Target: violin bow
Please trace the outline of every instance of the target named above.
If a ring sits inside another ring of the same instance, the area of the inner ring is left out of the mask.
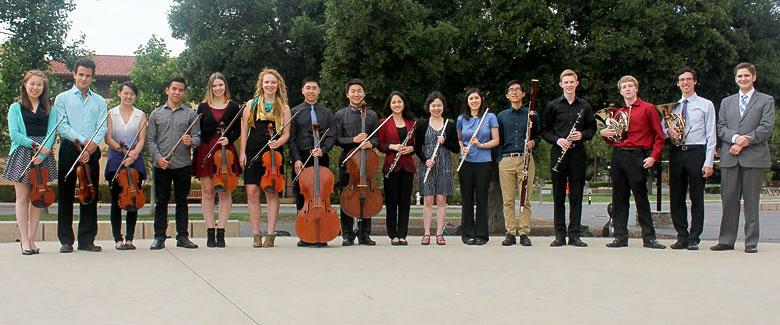
[[[438,150],[441,144],[437,140],[437,143],[433,153],[430,159],[434,161],[437,156]],[[432,168],[427,168],[423,181],[423,183],[426,183],[430,172]],[[444,125],[441,132],[440,136],[443,136],[445,132],[447,124],[448,124],[448,119],[445,119]]]
[[[34,144],[38,147],[37,151],[33,154],[31,159],[21,174],[21,175],[18,180],[20,183],[26,173],[31,166],[35,157],[39,154],[43,147],[43,143],[46,143],[52,135],[56,134],[56,129],[60,123],[64,120],[65,116],[66,115],[62,115],[59,119],[52,130],[51,131],[44,139],[40,145],[37,145],[34,141],[33,144]]]
[[[465,160],[468,153],[472,145],[471,140],[476,138],[479,131],[489,110],[489,106],[483,114],[483,115],[478,126],[473,135],[470,139],[469,141],[469,145],[467,147],[467,153],[464,155],[462,155],[461,160],[458,166],[457,171],[460,171],[462,165]]]
[[[182,142],[184,136],[188,134],[195,125],[202,118],[203,114],[204,113],[201,113],[197,115],[197,116],[191,123],[170,151],[165,157],[163,157],[165,160],[170,161],[170,159],[177,148]]]
[[[228,125],[223,131],[222,129],[220,136],[224,136],[230,129],[238,118],[238,117],[242,115],[241,113],[244,109],[246,105],[246,103],[245,102],[242,106]],[[201,168],[205,167],[206,163],[213,154],[219,143],[215,143],[211,148],[208,153],[206,157],[202,162],[201,164]]]
[[[74,169],[75,167],[78,163],[80,158],[87,149],[90,142],[93,142],[95,136],[96,136],[100,129],[105,123],[109,115],[107,111],[105,116],[100,124],[96,129],[92,136],[89,138],[87,142],[83,143],[83,147],[81,151],[77,157],[75,161],[69,170],[67,174],[66,172],[65,178],[67,178]]]
[[[304,168],[303,166],[300,171],[296,174],[296,176],[292,182],[296,182],[302,172],[305,168],[306,165],[311,158],[313,154],[313,152],[309,154],[309,155],[303,164]],[[327,128],[320,136],[320,138],[315,148],[315,149],[320,147],[320,145],[324,139],[327,134],[329,133],[330,129],[331,128]]]
[[[391,117],[387,117],[384,122],[383,122],[369,135],[356,147],[358,148],[362,147],[365,143],[369,141],[371,137],[373,137],[376,133],[380,129],[390,120],[391,120]],[[351,153],[342,161],[342,165],[343,165],[359,150],[356,150]]]
[[[270,141],[276,140],[283,132],[284,130],[291,122],[300,112],[300,110],[294,114],[288,121],[286,121],[276,134],[274,134],[268,142],[258,152],[249,162],[246,166],[251,166],[260,156],[263,151],[269,145]]]
[[[131,144],[131,146],[135,146],[142,130],[148,125],[148,119],[144,120],[144,125],[142,125]],[[127,146],[128,150],[124,153],[124,155],[120,163],[120,169],[121,167],[121,162],[122,162],[128,157],[129,153],[132,149],[131,149]],[[119,170],[117,170],[109,184],[114,184],[112,183],[116,180],[119,173]]]

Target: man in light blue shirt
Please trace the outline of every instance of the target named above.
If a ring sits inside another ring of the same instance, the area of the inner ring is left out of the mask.
[[[716,121],[714,105],[711,101],[698,96],[695,92],[695,86],[697,82],[697,75],[693,69],[687,67],[677,70],[677,83],[682,92],[682,96],[671,113],[679,114],[685,122],[684,130],[680,130],[672,126],[668,128],[664,122],[664,132],[667,137],[676,138],[682,137],[680,145],[673,145],[670,150],[670,207],[672,219],[677,235],[677,242],[671,245],[671,249],[680,249],[697,250],[703,228],[704,210],[704,187],[705,179],[713,174],[713,164],[716,142]],[[690,189],[691,203],[691,220],[690,231],[688,227],[686,200],[686,192]]]
[[[54,104],[54,110],[58,117],[62,116],[66,117],[56,130],[62,135],[58,158],[58,196],[59,200],[58,209],[58,236],[61,244],[60,253],[69,253],[73,251],[74,233],[72,228],[73,218],[73,205],[77,174],[75,170],[65,177],[68,172],[77,160],[90,168],[88,175],[94,185],[94,198],[81,203],[79,211],[80,217],[78,228],[78,249],[93,252],[100,252],[102,247],[94,245],[94,241],[97,231],[97,206],[100,150],[97,145],[107,132],[107,126],[104,122],[107,115],[107,104],[103,97],[90,90],[90,84],[93,79],[96,66],[94,62],[87,58],[82,58],[75,62],[73,73],[74,81],[74,87],[59,94],[56,98]],[[86,145],[86,152],[79,157],[81,145]],[[77,149],[76,141],[80,144]]]

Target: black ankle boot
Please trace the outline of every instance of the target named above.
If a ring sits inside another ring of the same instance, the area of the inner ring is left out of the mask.
[[[223,228],[219,228],[217,229],[216,238],[216,247],[223,248],[225,247],[225,229]]]
[[[217,245],[215,239],[215,228],[207,228],[207,247],[216,247]]]

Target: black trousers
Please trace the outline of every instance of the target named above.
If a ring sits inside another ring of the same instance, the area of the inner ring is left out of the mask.
[[[637,210],[637,219],[642,230],[642,237],[645,242],[656,239],[652,218],[650,212],[650,204],[648,198],[647,184],[648,171],[643,168],[643,161],[646,157],[645,151],[637,149],[629,151],[615,147],[612,152],[611,174],[613,185],[612,197],[613,205],[613,223],[616,240],[628,240],[628,235],[627,225],[629,212],[629,202],[630,194],[633,193]]]
[[[118,180],[114,184],[110,184],[111,199],[110,216],[113,237],[115,242],[121,242],[123,238],[121,230],[122,220],[122,209],[119,205],[119,195],[123,192]],[[125,240],[130,241],[134,240],[134,234],[138,212],[136,211],[127,211],[126,216],[126,231]],[[139,178],[137,186],[141,189],[144,175],[139,173]],[[109,182],[114,176],[115,172],[110,172],[106,175]]]
[[[459,173],[459,177],[461,184],[462,206],[462,240],[465,241],[470,238],[476,238],[485,240],[489,240],[488,215],[487,216],[488,204],[488,197],[491,175],[491,166],[492,162],[480,162],[476,163],[465,161]],[[476,220],[474,217],[474,203],[476,195]]]
[[[554,225],[556,237],[567,237],[567,232],[565,215],[566,185],[569,185],[569,204],[570,208],[569,215],[568,237],[580,237],[583,192],[586,168],[586,152],[584,146],[576,146],[569,149],[558,167],[558,172],[551,171],[553,189],[554,205]],[[561,147],[554,147],[551,151],[551,166],[554,166],[561,153]]]
[[[411,199],[411,195],[414,177],[414,173],[410,173],[401,169],[400,171],[390,173],[390,177],[384,179],[384,189],[386,209],[386,218],[387,234],[389,238],[407,238]]]
[[[342,238],[352,240],[356,238],[356,235],[353,229],[354,223],[356,218],[353,218],[344,213],[343,210],[340,210],[340,220],[342,232]],[[358,221],[359,232],[357,236],[362,239],[370,237],[371,229],[371,218],[365,218]],[[346,171],[346,165],[339,165],[339,185],[343,188],[349,184],[349,175]],[[342,156],[339,161],[344,159]]]
[[[702,174],[702,168],[704,164],[706,153],[706,148],[703,144],[698,146],[690,146],[684,151],[681,147],[673,146],[670,151],[670,208],[672,220],[679,240],[699,242],[699,238],[703,230],[704,214],[704,184],[705,180]],[[690,232],[688,228],[686,198],[687,191],[690,190],[691,210],[691,223]]]
[[[304,202],[304,197],[300,191],[300,187],[298,181],[293,183],[293,191],[296,205],[296,209],[299,211],[303,208]],[[323,153],[323,156],[319,158],[319,166],[329,167],[329,157],[327,153]],[[313,166],[314,160],[313,156],[304,166],[304,168],[308,167]],[[310,153],[307,151],[299,151],[301,157],[307,157]],[[294,167],[292,172],[295,172]],[[295,176],[293,173],[293,179]]]
[[[73,207],[77,173],[75,167],[72,173],[66,178],[66,174],[73,164],[80,153],[71,141],[63,139],[61,142],[58,157],[58,198],[58,237],[62,245],[73,245],[75,240],[72,226],[73,222]],[[95,186],[96,199],[91,203],[87,205],[81,204],[79,208],[78,241],[79,245],[88,245],[93,244],[98,229],[97,224],[97,209],[98,185]],[[90,170],[89,174],[92,181],[97,184],[99,177],[99,167],[100,151],[96,150],[90,157],[88,163]]]
[[[154,166],[155,204],[155,217],[154,224],[155,238],[165,239],[166,235],[168,220],[168,204],[170,199],[171,183],[174,188],[175,212],[177,237],[188,237],[188,212],[187,197],[190,190],[191,182],[191,165],[176,169],[162,169]]]

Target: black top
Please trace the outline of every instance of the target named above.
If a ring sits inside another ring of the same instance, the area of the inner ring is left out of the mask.
[[[425,135],[429,126],[430,119],[426,119],[417,123],[416,129],[417,131],[415,134],[415,144],[414,149],[415,153],[423,163],[431,157],[426,157],[424,148],[425,142]],[[447,124],[444,134],[445,140],[443,146],[456,154],[460,153],[460,147],[457,134],[456,123],[450,120]]]
[[[581,140],[573,142],[576,144],[581,144],[585,141],[589,140],[596,134],[596,123],[592,109],[588,102],[578,97],[570,104],[564,95],[549,102],[544,113],[543,120],[545,127],[542,133],[542,137],[556,148],[561,149],[557,145],[558,138],[566,138],[569,134],[573,125],[577,118],[577,114],[581,111],[583,112],[582,118],[576,129],[582,133],[583,137]],[[579,145],[575,147],[585,147]]]
[[[223,122],[225,127],[227,127],[235,116],[242,113],[238,104],[234,101],[230,101],[224,110],[226,110],[220,121],[216,121],[210,107],[207,103],[201,103],[197,109],[197,113],[203,113],[203,117],[200,121],[201,139],[201,143],[209,143],[211,139],[216,133],[220,122]],[[226,137],[228,138],[229,144],[235,142],[240,136],[241,123],[240,118],[234,123],[228,131]]]
[[[313,150],[314,144],[311,111],[311,104],[304,102],[292,108],[291,114],[295,115],[297,111],[301,111],[290,124],[290,137],[287,143],[289,147],[290,156],[293,162],[300,160],[302,163],[305,158],[300,156],[300,152]],[[334,116],[330,110],[318,102],[314,106],[318,124],[318,131],[321,136],[327,129],[331,129],[319,145],[324,153],[329,152],[335,144],[336,140],[336,132]]]
[[[337,144],[343,148],[340,158],[342,161],[351,150],[359,145],[353,142],[354,137],[361,133],[362,129],[361,113],[359,109],[349,106],[339,110],[335,115],[336,136]],[[370,135],[379,125],[378,115],[371,109],[366,109],[365,129],[365,133]],[[375,133],[369,140],[375,149],[378,144],[378,135]]]
[[[45,137],[47,132],[48,122],[49,116],[44,110],[39,107],[35,113],[28,109],[24,108],[21,109],[22,115],[26,130],[27,136],[41,136]]]

